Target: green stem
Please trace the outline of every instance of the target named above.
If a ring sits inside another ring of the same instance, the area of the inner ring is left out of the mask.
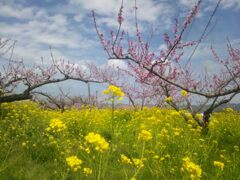
[[[143,157],[145,149],[145,143],[144,141],[141,155],[141,161],[143,161]],[[138,174],[141,168],[140,166],[135,173],[133,177],[135,178]]]
[[[114,109],[115,111],[114,104],[114,99],[115,99],[113,95],[112,100],[112,107],[111,111],[112,109],[111,116],[111,125],[112,135],[114,135]]]
[[[145,149],[145,143],[144,141],[143,145],[141,157],[141,161],[143,158],[143,157]]]
[[[102,155],[100,155],[99,169],[97,170],[99,171],[98,174],[97,180],[100,180],[101,174],[101,166],[102,162],[101,164],[102,159]]]
[[[4,159],[0,167],[0,172],[4,170],[6,167],[4,169],[4,165],[12,149],[13,143],[13,139],[11,143],[11,144]]]

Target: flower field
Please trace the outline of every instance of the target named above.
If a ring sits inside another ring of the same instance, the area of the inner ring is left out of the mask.
[[[44,109],[37,104],[30,101],[11,103],[2,103],[0,109],[0,179],[43,179],[102,179],[106,180],[141,179],[151,180],[160,179],[240,179],[240,113],[229,109],[214,114],[211,118],[208,131],[203,131],[192,119],[190,115],[188,122],[177,112],[170,109],[148,108],[136,111],[129,109],[97,109],[84,107],[80,110],[73,108],[64,112]]]

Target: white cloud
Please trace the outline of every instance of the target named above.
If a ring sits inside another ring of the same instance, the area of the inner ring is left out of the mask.
[[[99,13],[105,15],[111,15],[116,13],[119,8],[121,4],[121,1],[119,0],[110,0],[112,1],[106,0],[70,0],[70,4],[71,3],[74,5],[78,5],[85,9],[90,10],[95,10]]]
[[[45,20],[32,20],[27,23],[17,24],[0,23],[1,26],[0,33],[1,34],[12,39],[15,39],[19,41],[19,43],[34,43],[38,44],[39,43],[44,45],[47,46],[51,45],[56,47],[75,48],[83,48],[91,46],[91,41],[87,41],[79,32],[70,30],[67,29],[67,23],[66,25],[62,25],[63,22],[55,22],[51,20]]]
[[[190,9],[196,4],[197,0],[179,0],[179,3],[184,6],[190,8]]]
[[[90,41],[85,39],[83,42],[84,36],[81,32],[77,32],[69,29],[72,28],[67,15],[72,14],[73,16],[73,20],[77,22],[81,22],[81,28],[86,29],[84,26],[84,18],[89,15],[92,9],[96,10],[96,13],[101,14],[97,19],[99,25],[104,24],[112,28],[118,28],[117,18],[117,14],[121,4],[121,0],[110,0],[112,1],[104,0],[70,0],[70,3],[65,6],[66,7],[60,6],[50,10],[56,14],[49,14],[47,9],[41,9],[37,7],[23,7],[19,2],[17,7],[15,2],[8,5],[2,7],[2,9],[7,9],[10,13],[5,13],[5,16],[24,17],[28,18],[29,21],[25,23],[8,24],[1,24],[2,29],[0,30],[0,34],[2,34],[13,37],[18,39],[20,34],[26,38],[36,41],[36,43],[40,43],[48,45],[59,46],[65,45],[70,48],[89,47]],[[169,4],[161,2],[157,3],[152,0],[147,1],[139,0],[137,6],[139,7],[138,12],[138,20],[150,23],[155,23],[160,15],[164,24],[169,24],[169,19],[164,15],[168,15],[172,10]],[[123,29],[133,36],[136,32],[135,30],[134,7],[134,0],[124,2],[124,12],[125,20],[123,25]],[[139,22],[139,29],[143,32],[147,29],[142,26]],[[92,32],[93,28],[88,30],[88,32]]]
[[[138,12],[138,18],[143,21],[151,22],[152,23],[156,22],[159,18],[159,17],[164,16],[162,17],[167,18],[173,11],[173,7],[166,3],[160,2],[162,3],[157,3],[153,1],[151,1],[141,0],[137,1],[137,6],[139,7]]]
[[[232,8],[236,10],[240,10],[240,1],[238,0],[222,0],[221,4],[224,6],[222,7],[227,9],[228,8]]]
[[[63,54],[66,53],[62,49],[66,50],[77,49],[85,49],[90,47],[94,47],[93,39],[88,39],[88,37],[85,37],[83,33],[79,32],[79,29],[73,28],[69,21],[68,17],[66,15],[59,13],[50,13],[46,10],[35,7],[26,8],[22,7],[21,11],[16,10],[16,13],[19,13],[21,18],[25,17],[29,17],[23,21],[12,21],[0,22],[0,36],[3,37],[9,38],[13,40],[17,40],[18,42],[14,50],[14,54],[16,58],[23,58],[23,59],[36,61],[40,59],[41,56],[49,57],[50,53],[47,47],[52,46],[55,50],[56,54],[60,55],[64,58],[68,58]],[[13,13],[11,14],[9,13],[4,15],[9,17],[18,16]],[[12,10],[17,7],[13,6],[15,5],[9,6],[5,5]],[[2,15],[0,11],[0,13],[0,18]],[[31,12],[30,14],[26,12]],[[2,8],[0,5],[0,9]],[[31,9],[31,11],[28,10]]]
[[[121,5],[121,0],[90,0],[92,1],[86,0],[71,0],[70,2],[75,5],[79,6],[79,8],[83,8],[87,11],[95,10],[96,13],[102,15],[97,17],[98,24],[100,24],[105,23],[107,26],[112,27],[118,27],[117,18],[119,9]],[[154,24],[154,23],[158,23],[160,17],[163,23],[169,23],[169,19],[174,10],[174,9],[169,3],[165,2],[157,2],[153,0],[147,0],[149,1],[142,0],[138,0],[137,3],[138,10],[137,11],[137,16],[139,21],[141,21]],[[130,0],[132,1],[124,1],[123,8],[124,23],[123,24],[124,28],[128,27],[128,29],[132,29],[133,26],[135,26],[135,22],[134,7],[135,5],[134,0]],[[81,11],[80,13],[79,17],[82,17]]]
[[[83,20],[83,14],[78,14],[74,16],[74,20],[77,22],[82,22]]]
[[[224,9],[232,9],[238,11],[240,10],[240,1],[238,0],[222,0],[219,7],[221,10],[221,8]],[[215,0],[204,0],[206,1],[202,1],[201,4],[202,4],[201,7],[204,11],[213,11],[213,10],[217,4],[219,2]],[[191,8],[196,4],[197,0],[179,0],[179,3],[183,6],[189,8]]]
[[[166,50],[167,48],[166,44],[162,44],[159,46],[159,50]]]
[[[221,8],[224,9],[229,9],[233,10],[238,11],[240,10],[240,1],[238,0],[222,0],[219,7],[221,10]],[[215,0],[207,0],[204,5],[205,5],[205,11],[213,11],[214,7],[217,5],[217,1]]]
[[[20,43],[16,43],[14,49],[13,59],[18,60],[22,59],[26,64],[32,63],[31,64],[36,62],[37,63],[41,61],[42,58],[44,62],[46,64],[51,64],[52,62],[50,49],[48,47],[42,48],[40,45],[36,44],[32,44],[28,43],[24,44]],[[61,59],[68,59],[68,58],[64,53],[64,52],[57,50],[59,49],[54,49],[52,50],[54,57],[54,59],[58,60]],[[9,55],[8,53],[7,58]]]
[[[79,37],[75,37],[74,33],[72,37],[71,38],[70,33],[60,33],[42,32],[44,33],[36,32],[29,32],[29,37],[31,37],[35,42],[45,44],[46,46],[50,45],[50,46],[68,48],[83,48],[87,46],[87,43],[85,44],[78,42]],[[66,38],[67,37],[69,38]],[[76,38],[78,39],[75,39]]]
[[[11,17],[19,19],[28,19],[32,17],[33,15],[34,9],[32,8],[28,8],[14,7],[6,5],[4,5],[0,3],[0,16],[5,17]]]
[[[114,59],[110,59],[112,60],[108,60],[107,64],[107,68],[108,67],[116,69],[120,69],[125,70],[129,67],[128,66],[123,60]]]
[[[204,61],[203,64],[203,68],[205,68],[209,74],[213,74],[217,72],[219,72],[220,68],[221,70],[221,65],[220,64],[213,60],[208,59]]]

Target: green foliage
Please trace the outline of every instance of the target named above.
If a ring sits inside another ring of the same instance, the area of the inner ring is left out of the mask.
[[[111,125],[111,109],[84,109],[80,111],[73,108],[63,113],[56,111],[41,109],[38,104],[27,101],[12,103],[1,103],[0,116],[0,179],[110,179],[130,179],[132,178],[149,180],[154,179],[240,179],[240,113],[227,110],[213,114],[210,121],[208,133],[202,133],[201,127],[196,126],[195,121],[190,117],[187,124],[181,114],[173,110],[153,108],[145,108],[140,111],[134,111],[130,109],[117,109],[114,113],[114,137],[112,136]],[[65,161],[70,157],[74,157],[72,161]],[[94,132],[93,136],[89,136],[89,132]]]

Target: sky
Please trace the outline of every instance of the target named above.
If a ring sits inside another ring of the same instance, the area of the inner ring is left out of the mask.
[[[49,47],[52,47],[55,59],[63,59],[68,60],[73,63],[81,64],[87,62],[93,62],[100,66],[108,63],[108,57],[101,46],[95,31],[91,14],[91,10],[95,11],[97,15],[97,22],[103,32],[107,32],[110,28],[114,30],[118,27],[117,20],[117,16],[121,1],[119,0],[0,0],[0,37],[11,39],[12,42],[16,41],[13,57],[15,59],[22,59],[27,63],[38,63],[43,58],[45,63],[51,63]],[[200,45],[195,54],[193,60],[193,66],[197,67],[201,64],[211,70],[217,68],[209,49],[211,45],[224,57],[226,56],[226,49],[227,37],[235,45],[239,45],[240,41],[240,0],[222,0],[219,8],[208,30],[212,29]],[[174,19],[178,18],[180,22],[183,22],[184,18],[196,1],[194,0],[137,0],[139,25],[143,35],[148,35],[150,30],[154,28],[154,37],[152,41],[152,48],[158,48],[160,49],[165,47],[162,40],[162,33],[172,31]],[[203,0],[199,14],[189,29],[184,35],[184,40],[197,40],[205,27],[210,16],[218,0]],[[134,25],[134,0],[125,0],[123,6],[124,22],[123,27],[129,34],[133,36],[135,32]],[[0,61],[5,61],[10,54],[6,54],[5,57],[1,57]],[[184,56],[187,57],[191,52],[189,49]],[[124,65],[121,62],[115,61],[120,66]],[[77,85],[69,83],[73,87]]]

